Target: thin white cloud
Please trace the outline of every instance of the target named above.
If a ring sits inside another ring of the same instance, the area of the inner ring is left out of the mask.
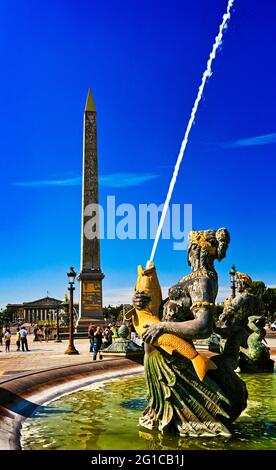
[[[118,287],[118,288],[107,289],[103,291],[103,304],[106,306],[110,305],[115,306],[122,304],[131,304],[131,300],[134,292],[134,285],[129,287],[122,288]],[[226,298],[230,296],[231,294],[229,286],[220,286],[217,297],[216,302],[224,302]],[[162,295],[163,299],[167,299],[168,295],[169,286],[163,286],[162,289]]]
[[[73,177],[73,178],[51,179],[47,180],[25,181],[12,183],[16,186],[32,188],[37,188],[52,187],[77,186],[81,185],[81,177]]]
[[[106,306],[110,304],[110,305],[115,306],[122,304],[131,304],[131,300],[133,296],[134,290],[134,285],[129,287],[122,288],[118,287],[118,288],[107,289],[103,291],[103,304]],[[163,299],[167,298],[168,296],[168,292],[169,286],[166,286],[162,287],[162,293]]]
[[[229,142],[224,143],[222,147],[231,148],[237,148],[242,147],[257,146],[266,145],[276,143],[276,133],[269,133],[271,134],[267,134],[240,139],[239,139]]]
[[[99,176],[99,182],[102,187],[122,188],[127,187],[139,186],[147,182],[159,177],[159,175],[154,173],[114,173],[114,174]],[[59,187],[81,186],[82,180],[81,176],[75,176],[77,177],[65,178],[40,180],[30,181],[26,181],[12,183],[16,186],[32,188]]]
[[[159,177],[159,175],[154,173],[114,173],[116,174],[104,175],[99,177],[99,182],[102,186],[106,187],[110,187],[117,188],[126,187],[139,186],[147,182]]]
[[[218,294],[216,300],[216,302],[224,302],[231,294],[230,287],[228,286],[219,286]]]
[[[111,289],[107,289],[103,290],[103,304],[106,306],[110,304],[110,305],[114,306],[122,304],[129,304],[131,303],[131,299],[133,295],[134,289],[133,287],[121,288],[117,288]]]

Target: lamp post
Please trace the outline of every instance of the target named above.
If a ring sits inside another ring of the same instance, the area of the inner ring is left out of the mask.
[[[110,322],[111,316],[111,311],[112,309],[110,304],[109,303],[108,310],[108,318]]]
[[[62,342],[62,340],[60,338],[59,321],[59,311],[60,307],[58,306],[57,305],[56,312],[56,322],[57,332],[55,342]]]
[[[233,300],[236,296],[236,269],[234,265],[233,265],[230,272],[229,273],[230,277],[230,281],[232,294],[232,298]]]
[[[69,272],[67,274],[69,283],[69,287],[68,289],[70,294],[69,307],[69,342],[68,347],[65,352],[65,354],[69,354],[70,355],[75,354],[79,354],[74,345],[73,338],[74,323],[73,304],[73,291],[75,290],[74,285],[76,274],[73,267],[71,267]]]

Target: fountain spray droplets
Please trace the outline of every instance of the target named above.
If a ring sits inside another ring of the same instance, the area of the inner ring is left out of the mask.
[[[208,60],[206,69],[203,74],[201,84],[198,90],[198,94],[194,103],[190,117],[182,143],[168,191],[159,223],[150,258],[151,263],[153,261],[156,249],[158,243],[169,205],[179,170],[184,154],[187,144],[191,128],[194,122],[199,104],[202,96],[207,79],[213,74],[211,69],[212,63],[216,56],[217,51],[222,43],[224,29],[226,29],[231,16],[231,9],[235,0],[229,0],[228,3],[226,12],[223,16],[219,29],[218,35],[216,37]]]

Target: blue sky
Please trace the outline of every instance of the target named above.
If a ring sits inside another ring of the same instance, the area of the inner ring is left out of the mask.
[[[0,5],[1,114],[0,119],[0,190],[2,205],[0,239],[1,253],[0,306],[12,302],[33,300],[47,295],[62,297],[67,285],[66,272],[71,264],[79,271],[80,255],[80,229],[82,142],[83,111],[88,88],[92,88],[98,114],[98,139],[100,184],[100,200],[103,204],[108,195],[115,195],[118,203],[126,202],[134,204],[164,201],[175,162],[205,65],[227,3],[223,0],[182,0],[58,1],[2,1]],[[227,257],[217,266],[222,296],[227,294],[229,268],[234,262],[239,270],[247,272],[255,279],[262,279],[269,285],[276,285],[275,260],[275,170],[276,129],[275,120],[275,82],[276,4],[268,0],[236,0],[233,15],[220,52],[213,66],[213,75],[207,84],[192,131],[173,197],[172,202],[193,204],[193,229],[227,227],[232,238]],[[137,264],[145,264],[152,247],[152,240],[104,240],[101,245],[105,303],[129,300],[131,289],[135,282]],[[160,241],[155,260],[162,285],[168,287],[189,271],[186,261],[186,254],[173,251],[171,241]],[[118,173],[122,181],[122,187],[117,186]]]

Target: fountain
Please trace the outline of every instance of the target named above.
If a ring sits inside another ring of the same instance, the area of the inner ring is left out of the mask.
[[[122,325],[118,331],[118,337],[112,342],[110,346],[101,351],[102,357],[110,358],[122,357],[130,358],[138,362],[143,362],[144,351],[143,348],[128,338],[129,334],[129,330],[127,325]]]
[[[269,349],[264,343],[266,332],[265,327],[266,317],[262,314],[263,308],[263,304],[261,299],[252,293],[252,287],[253,283],[250,276],[246,273],[236,272],[237,286],[239,296],[232,299],[227,299],[225,303],[224,308],[219,320],[223,327],[216,330],[223,339],[228,338],[226,342],[223,346],[224,350],[231,348],[231,335],[238,327],[240,330],[240,343],[239,360],[237,365],[241,371],[248,372],[273,372],[274,368],[274,362],[270,357],[270,353]]]
[[[206,436],[229,435],[228,424],[236,420],[246,407],[247,399],[246,385],[234,371],[238,358],[241,334],[238,328],[231,338],[234,348],[209,360],[199,354],[194,347],[193,340],[209,337],[213,332],[213,315],[218,287],[217,274],[214,267],[214,260],[222,260],[225,256],[230,240],[229,232],[223,228],[218,230],[192,231],[189,237],[188,262],[192,269],[192,273],[184,277],[175,285],[169,289],[168,299],[162,303],[161,292],[154,265],[150,266],[144,270],[140,267],[133,302],[134,306],[133,323],[139,335],[143,331],[143,337],[146,343],[144,364],[148,390],[148,405],[140,418],[140,425],[149,430],[157,429],[162,432],[169,432],[182,436]]]
[[[214,354],[210,360],[197,352],[193,345],[193,339],[207,337],[213,333],[213,316],[218,285],[214,262],[225,257],[230,239],[227,229],[191,231],[187,259],[193,271],[169,289],[169,297],[163,302],[154,264],[144,269],[140,267],[133,301],[134,309],[128,313],[138,333],[142,333],[145,341],[145,378],[138,370],[139,375],[102,381],[65,396],[40,407],[24,424],[21,442],[23,449],[85,449],[89,450],[128,449],[178,449],[276,449],[276,419],[275,408],[276,374],[237,374],[235,370],[239,361],[240,348],[244,346],[244,328],[236,323],[218,329],[219,334],[227,337],[226,346],[221,354]],[[110,346],[110,355],[122,352],[126,353],[134,345],[127,338],[128,328],[124,324],[120,330],[120,338]],[[247,320],[260,327],[257,320],[251,316]],[[227,327],[231,333],[227,336]]]
[[[248,407],[231,426],[232,437],[216,436],[215,438],[203,437],[199,439],[192,437],[182,437],[156,431],[150,432],[137,426],[140,414],[146,404],[146,384],[143,374],[111,381],[87,387],[80,391],[63,397],[37,409],[33,416],[26,420],[22,432],[21,446],[25,450],[114,450],[183,450],[269,450],[276,449],[276,374],[263,373],[265,374],[241,374],[242,378],[246,383],[249,394]]]

